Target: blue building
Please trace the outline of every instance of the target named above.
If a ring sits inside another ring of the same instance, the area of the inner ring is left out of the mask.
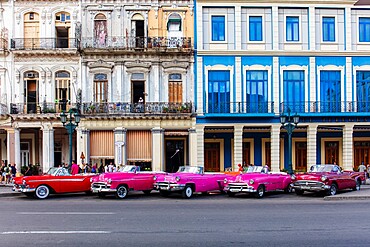
[[[293,170],[304,171],[314,163],[336,163],[345,169],[356,169],[361,162],[370,163],[370,6],[357,1],[344,1],[340,4],[330,1],[257,1],[221,1],[197,0],[195,9],[196,37],[195,102],[197,110],[196,128],[197,138],[197,165],[204,165],[206,171],[222,171],[229,167],[236,168],[238,164],[269,165],[273,171],[287,169],[289,157],[287,131],[281,127],[280,115],[291,111],[292,115],[299,114],[300,121],[292,136],[292,158]]]

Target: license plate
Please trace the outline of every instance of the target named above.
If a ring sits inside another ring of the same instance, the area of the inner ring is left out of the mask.
[[[168,187],[166,186],[160,186],[160,189],[167,190],[168,190]]]
[[[308,190],[312,187],[306,186],[302,186],[301,189],[304,190]]]

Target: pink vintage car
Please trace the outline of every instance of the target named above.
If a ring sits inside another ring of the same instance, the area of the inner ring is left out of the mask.
[[[233,176],[228,174],[220,173],[210,173],[204,172],[203,167],[191,166],[180,166],[177,173],[168,174],[161,177],[156,177],[155,188],[159,191],[162,196],[167,196],[173,193],[181,193],[183,198],[190,198],[194,195],[192,194],[197,192],[206,193],[212,191],[222,191],[224,186],[224,182],[225,178],[230,178]]]
[[[231,180],[225,180],[225,187],[224,189],[229,196],[232,197],[239,193],[250,193],[254,194],[256,198],[262,198],[265,194],[265,192],[276,191],[283,191],[287,193],[290,192],[291,177],[289,174],[282,172],[269,172],[268,167],[256,166],[252,166],[248,168],[246,173],[241,174],[237,176]]]
[[[340,167],[336,165],[330,164],[323,164],[321,165],[315,165],[311,166],[310,171],[306,173],[296,174],[293,178],[293,183],[292,185],[297,195],[302,195],[305,191],[314,192],[324,192],[328,195],[336,195],[338,190],[350,189],[355,190],[360,190],[361,184],[365,179],[364,173],[359,172],[347,171],[342,171]]]
[[[91,190],[93,193],[97,193],[99,197],[103,197],[107,194],[115,194],[116,198],[123,199],[127,197],[129,191],[142,191],[146,194],[150,194],[153,189],[153,185],[154,181],[153,179],[155,175],[160,176],[160,173],[154,172],[141,172],[140,167],[136,166],[125,166],[122,171],[118,172],[110,173],[104,173],[98,176],[91,179]]]

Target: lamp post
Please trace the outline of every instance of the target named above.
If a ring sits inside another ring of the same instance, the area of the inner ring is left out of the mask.
[[[72,165],[72,136],[74,132],[80,121],[80,117],[81,117],[77,110],[78,109],[73,108],[68,111],[69,115],[69,119],[67,114],[63,111],[60,115],[61,121],[66,129],[69,136],[69,169]]]
[[[280,116],[280,120],[282,127],[282,128],[286,129],[286,130],[288,134],[288,160],[288,171],[291,175],[293,173],[292,162],[292,134],[294,130],[297,126],[299,122],[299,116],[297,113],[293,116],[291,116],[291,111],[289,107],[287,111],[288,115],[284,114],[284,111]]]

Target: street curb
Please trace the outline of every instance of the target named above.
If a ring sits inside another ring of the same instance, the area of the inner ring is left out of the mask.
[[[370,200],[370,196],[366,195],[368,196],[328,196],[324,197],[324,200],[329,201],[347,200]]]

